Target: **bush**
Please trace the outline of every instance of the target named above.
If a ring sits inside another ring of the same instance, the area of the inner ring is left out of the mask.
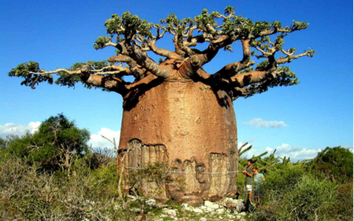
[[[30,133],[26,133],[26,134],[20,137],[18,136],[11,136],[7,137],[8,147],[6,150],[10,154],[14,156],[19,157],[25,160],[30,153],[32,148],[31,145],[31,140],[32,136]]]
[[[340,182],[351,182],[353,178],[353,153],[348,149],[338,146],[340,147],[336,147],[330,148],[328,147],[317,155],[317,157],[312,160],[308,163],[308,168],[310,172],[312,172],[318,176],[332,180],[336,180]]]
[[[337,215],[336,215],[338,219],[343,220],[353,220],[353,182],[349,183],[348,183],[340,185],[338,191],[337,198],[337,202],[338,202],[336,206]]]
[[[263,193],[261,201],[262,203],[260,208],[256,210],[252,217],[252,220],[339,220],[352,220],[353,214],[353,185],[350,178],[352,175],[352,153],[347,149],[340,147],[334,148],[327,148],[323,151],[313,160],[307,163],[300,162],[283,164],[279,163],[272,166],[273,170],[267,170],[265,174],[266,180],[262,187]]]
[[[274,194],[268,202],[254,213],[254,220],[328,220],[336,215],[335,205],[338,204],[337,198],[337,190],[338,188],[335,183],[324,180],[322,181],[310,175],[305,175],[294,184],[292,188],[287,188],[280,192]]]
[[[8,157],[6,161],[0,161],[0,220],[102,220],[108,220],[113,218],[117,220],[135,220],[135,214],[128,211],[123,210],[121,206],[121,200],[117,198],[117,195],[109,194],[109,191],[104,194],[108,186],[112,188],[117,186],[113,182],[111,173],[107,172],[100,176],[88,172],[84,161],[75,163],[75,173],[71,176],[61,176],[59,171],[53,174],[43,173],[38,173],[38,168],[34,165],[30,166],[22,159],[18,157]],[[109,180],[109,184],[105,183]],[[114,173],[115,178],[117,173]]]
[[[144,168],[129,171],[129,185],[132,186],[131,191],[133,191],[133,194],[154,198],[155,197],[160,197],[164,198],[165,191],[166,187],[166,183],[173,181],[169,172],[168,165],[164,163],[156,162],[155,163],[146,165]]]
[[[291,164],[286,164],[280,168],[273,171],[269,171],[265,174],[266,182],[261,186],[263,190],[263,192],[265,191],[276,192],[282,192],[289,189],[293,189],[294,187],[301,178],[303,175],[305,171],[305,167],[302,165],[297,165],[295,166]]]
[[[94,170],[90,174],[94,181],[98,183],[96,193],[97,197],[109,197],[109,196],[118,198],[118,181],[119,177],[118,176],[119,172],[117,169],[117,164],[116,159],[112,159],[112,161],[111,162],[104,165],[102,165],[98,168]]]
[[[337,186],[333,182],[329,182],[325,180],[321,182],[319,179],[309,176],[304,176],[297,185],[296,188],[285,195],[284,199],[287,204],[288,209],[286,210],[291,213],[285,214],[285,217],[294,217],[294,220],[327,220],[335,215],[333,208],[336,203],[337,190]]]
[[[8,138],[8,148],[5,149],[11,154],[26,160],[31,165],[35,163],[40,167],[38,169],[49,172],[53,172],[59,169],[66,170],[70,170],[71,167],[75,159],[82,157],[89,152],[87,144],[86,144],[90,137],[89,132],[85,129],[79,129],[73,121],[69,121],[63,114],[58,114],[57,116],[48,118],[40,126],[38,132],[33,134],[28,133],[22,137],[14,136]]]

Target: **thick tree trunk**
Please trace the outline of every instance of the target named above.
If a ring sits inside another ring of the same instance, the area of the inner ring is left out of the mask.
[[[206,200],[216,200],[228,194],[236,191],[236,181],[238,161],[236,120],[232,102],[229,96],[222,91],[213,91],[211,87],[200,82],[194,82],[190,80],[182,81],[170,81],[166,80],[150,87],[135,99],[125,100],[120,141],[121,157],[129,148],[128,157],[125,157],[124,164],[126,171],[130,172],[146,166],[150,163],[159,162],[166,162],[170,169],[178,172],[171,173],[173,180],[164,186],[165,190],[159,196],[160,198],[171,199],[195,205],[199,204]],[[126,181],[125,188],[127,191],[130,187]]]

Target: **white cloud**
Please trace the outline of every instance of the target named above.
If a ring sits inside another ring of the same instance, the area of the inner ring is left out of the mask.
[[[248,124],[258,128],[269,128],[267,127],[276,128],[280,128],[288,126],[282,121],[265,121],[260,118],[255,118],[251,120],[243,123]]]
[[[114,147],[112,143],[102,137],[102,135],[109,139],[113,141],[114,137],[117,145],[119,145],[120,131],[114,131],[110,129],[106,128],[101,128],[101,130],[97,133],[99,134],[92,134],[90,135],[90,139],[88,143],[90,145],[92,145],[92,148],[95,149],[99,148],[104,149],[104,148],[113,149]],[[41,123],[39,122],[31,122],[27,125],[23,125],[11,123],[7,123],[4,125],[0,125],[0,137],[4,138],[9,135],[15,135],[20,136],[25,135],[27,131],[33,134],[37,131]]]
[[[292,162],[300,161],[308,159],[312,159],[316,157],[318,153],[318,152],[323,151],[320,149],[316,150],[314,149],[301,147],[288,144],[283,144],[274,148],[268,147],[264,149],[259,147],[254,146],[248,151],[244,153],[241,157],[242,158],[250,159],[253,156],[257,156],[261,154],[266,151],[269,153],[265,156],[268,156],[273,153],[273,152],[276,148],[275,156],[277,157],[279,156],[283,158],[284,156],[288,158],[289,157]],[[239,141],[238,145],[239,149],[244,143]],[[250,146],[250,144],[247,145],[247,146],[242,149],[244,149]]]
[[[101,136],[102,135],[113,141],[113,138],[115,138],[117,146],[119,144],[120,132],[121,131],[114,131],[110,129],[106,128],[101,128],[101,130],[97,133],[99,134],[92,134],[90,135],[89,146],[91,143],[93,148],[103,148],[107,147],[113,149],[113,144],[108,141]],[[39,127],[41,123],[39,122],[31,122],[27,125],[23,125],[12,123],[7,123],[4,125],[0,125],[0,137],[4,138],[9,135],[16,135],[21,136],[26,134],[26,132],[34,133],[37,132]]]
[[[266,147],[266,151],[270,152],[274,150],[275,149],[269,148],[271,147]]]
[[[119,144],[120,135],[120,131],[114,131],[110,129],[106,128],[101,128],[101,130],[97,133],[99,134],[91,134],[89,142],[89,145],[93,145],[92,146],[93,149],[102,148],[102,149],[105,148],[113,149],[114,147],[114,145],[106,139],[103,138],[102,135],[109,139],[109,140],[113,141],[113,137],[114,138],[117,145]]]
[[[34,132],[38,131],[38,129],[41,123],[39,122],[31,122],[27,125],[23,125],[12,123],[7,123],[4,125],[0,125],[0,137],[5,137],[9,135],[14,135],[21,136],[26,134],[26,132],[29,132],[33,134]]]
[[[320,149],[316,150],[314,149],[306,148],[295,146],[288,144],[281,144],[283,145],[273,148],[267,147],[266,150],[268,153],[272,153],[276,148],[276,152],[275,154],[276,156],[285,157],[283,156],[290,157],[291,162],[292,161],[295,161],[308,159],[312,159],[318,155],[316,154],[322,150]]]

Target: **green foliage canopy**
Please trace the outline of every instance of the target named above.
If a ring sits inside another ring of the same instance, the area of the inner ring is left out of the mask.
[[[53,171],[61,167],[67,168],[72,160],[73,157],[81,157],[90,151],[89,150],[87,143],[90,137],[89,132],[85,129],[79,129],[74,122],[69,120],[62,114],[58,114],[57,116],[51,116],[41,124],[38,131],[33,134],[28,133],[21,137],[12,137],[9,143],[8,151],[12,154],[26,159],[31,163],[39,163],[42,169]]]
[[[151,23],[127,11],[120,16],[114,13],[104,24],[108,36],[99,36],[93,46],[97,50],[110,46],[116,48],[116,54],[106,61],[79,63],[74,64],[71,68],[46,71],[41,69],[38,62],[32,61],[20,64],[9,72],[9,76],[20,77],[24,78],[21,84],[33,88],[41,82],[55,83],[63,86],[74,87],[76,83],[81,82],[87,88],[98,88],[119,93],[124,96],[132,90],[129,86],[131,82],[126,82],[122,77],[126,75],[132,75],[135,79],[134,84],[151,74],[164,79],[168,78],[173,72],[167,71],[152,59],[147,52],[152,52],[163,60],[174,60],[175,66],[183,70],[190,64],[197,65],[193,73],[188,74],[196,80],[201,80],[198,72],[203,66],[214,58],[220,49],[232,51],[232,45],[237,42],[242,42],[242,51],[243,57],[240,61],[228,64],[214,74],[208,74],[208,84],[216,85],[226,91],[234,99],[252,96],[257,93],[262,93],[275,86],[289,86],[298,84],[298,80],[295,74],[285,64],[304,56],[311,57],[316,53],[311,49],[295,55],[296,49],[292,47],[287,49],[284,45],[285,37],[293,32],[306,29],[310,25],[306,22],[295,21],[290,25],[284,26],[278,21],[269,22],[265,21],[254,21],[240,15],[236,15],[233,7],[227,6],[222,14],[216,11],[209,12],[206,8],[193,18],[177,18],[176,14],[172,13],[158,23]],[[156,42],[167,34],[171,35],[175,51],[165,49],[157,47]],[[253,72],[264,72],[262,78]],[[252,74],[257,75],[253,80],[247,80]],[[54,81],[52,75],[56,73],[59,77]],[[207,48],[202,50],[200,46],[207,43]]]
[[[353,179],[353,153],[348,149],[340,146],[331,148],[329,147],[318,153],[317,157],[312,160],[308,163],[309,169],[317,175],[323,177],[331,179],[337,179],[340,181],[349,181]]]

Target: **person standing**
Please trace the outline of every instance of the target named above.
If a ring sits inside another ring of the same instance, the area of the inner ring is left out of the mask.
[[[246,176],[245,183],[246,190],[248,193],[248,200],[252,205],[252,187],[253,181],[252,176],[253,178],[252,167],[252,163],[253,163],[252,159],[249,159],[247,162],[247,166],[244,171],[241,172]]]
[[[254,175],[253,174],[255,185],[255,197],[254,197],[256,205],[260,203],[261,190],[260,187],[263,183],[265,180],[265,178],[263,174],[261,173],[259,173],[259,169],[257,167],[253,167],[252,171]]]

